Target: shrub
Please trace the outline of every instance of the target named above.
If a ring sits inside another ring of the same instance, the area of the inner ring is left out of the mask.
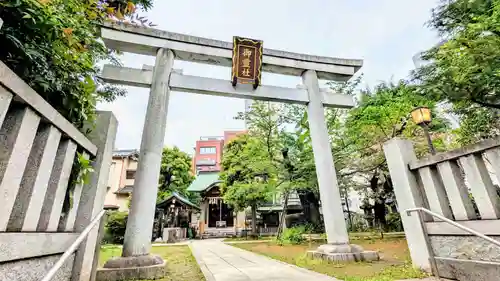
[[[402,227],[401,217],[399,213],[398,212],[394,212],[386,215],[387,229],[390,232],[399,232],[403,231],[403,225]]]
[[[122,212],[114,211],[116,212],[111,212],[108,218],[106,225],[106,231],[105,238],[106,242],[116,244],[123,244],[126,227],[128,216],[128,212]]]
[[[302,235],[306,233],[306,227],[304,226],[299,226],[290,228],[284,230],[283,234],[278,238],[278,243],[282,245],[283,244],[289,244],[296,245],[301,243],[305,241],[305,239]]]
[[[113,238],[111,234],[109,232],[107,226],[105,226],[104,229],[104,234],[100,243],[101,245],[112,244],[113,242]]]

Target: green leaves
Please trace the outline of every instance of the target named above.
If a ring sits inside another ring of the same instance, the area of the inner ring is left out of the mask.
[[[272,194],[276,188],[277,176],[276,169],[269,157],[265,142],[261,139],[246,134],[240,136],[234,140],[227,144],[223,153],[221,179],[223,181],[222,190],[225,202],[240,210],[244,209],[253,205],[260,205],[270,199]]]
[[[191,184],[194,178],[191,171],[191,164],[192,158],[186,153],[182,151],[177,147],[169,148],[171,147],[166,147],[163,149],[159,183],[158,200],[160,201],[175,191],[185,196],[190,196],[186,191],[187,187]]]
[[[114,54],[105,47],[100,39],[100,25],[109,18],[105,10],[108,2],[122,5],[130,10],[129,1],[67,0],[6,0],[0,2],[0,17],[5,21],[0,32],[0,40],[2,44],[0,51],[0,59],[4,62],[66,118],[76,126],[82,128],[86,121],[93,121],[95,114],[95,106],[98,101],[113,101],[116,97],[124,95],[125,91],[118,87],[104,84],[98,77],[100,70],[96,65],[103,60],[117,61]],[[132,1],[141,8],[148,9],[153,5],[151,0]],[[132,11],[127,12],[132,15]]]
[[[444,1],[434,10],[429,26],[441,33],[442,37],[446,39],[444,43],[427,51],[423,57],[431,63],[415,71],[414,76],[421,85],[423,94],[434,99],[450,102],[454,104],[452,110],[461,121],[462,128],[457,131],[460,144],[467,144],[488,137],[497,136],[500,126],[497,120],[500,109],[500,79],[499,75],[500,63],[500,6],[500,0],[456,0],[452,1]]]

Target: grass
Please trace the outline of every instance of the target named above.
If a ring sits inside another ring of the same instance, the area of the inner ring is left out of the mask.
[[[404,232],[383,233],[377,232],[354,232],[349,234],[349,238],[352,240],[371,240],[383,238],[405,238]],[[271,240],[275,239],[275,236],[260,236],[256,238],[251,236],[245,237],[234,237],[226,238],[222,241],[227,242],[248,241],[261,240]],[[310,239],[326,243],[326,238],[322,235],[318,234],[314,234],[308,235],[309,234],[304,234],[305,239],[308,240]]]
[[[246,237],[234,237],[226,238],[222,241],[225,242],[229,242],[244,241],[248,241],[265,240],[272,240],[276,237],[272,236],[265,236],[253,237],[250,236]]]
[[[247,243],[233,244],[232,246],[240,248],[264,255],[279,260],[347,281],[390,281],[413,278],[423,278],[428,276],[428,275],[412,267],[409,258],[409,254],[408,247],[404,239],[378,239],[374,240],[362,240],[356,241],[356,244],[363,246],[366,250],[378,250],[383,260],[369,263],[365,262],[351,263],[333,263],[321,260],[308,258],[305,254],[307,250],[314,249],[321,244],[317,242],[308,243],[301,245],[288,245],[280,246],[272,242],[264,243]]]
[[[184,281],[188,280],[193,281],[204,281],[205,279],[201,271],[188,246],[158,246],[152,248],[151,252],[162,257],[167,262],[167,273],[166,277],[157,281]],[[121,256],[121,248],[114,246],[103,246],[100,251],[99,262],[100,268],[108,260],[114,257]]]

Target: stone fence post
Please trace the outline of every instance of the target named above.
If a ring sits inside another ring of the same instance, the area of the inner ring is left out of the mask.
[[[104,201],[107,190],[108,179],[112,158],[112,153],[116,136],[118,123],[112,112],[98,112],[96,120],[96,126],[88,138],[98,147],[97,154],[92,165],[94,171],[91,176],[89,184],[83,187],[78,206],[78,210],[75,223],[75,232],[81,232],[104,207]],[[95,280],[98,255],[99,251],[96,249],[100,246],[99,235],[99,230],[103,228],[102,221],[99,227],[95,227],[90,233],[87,238],[81,245],[76,253],[71,281],[91,281]],[[102,220],[106,219],[103,216]]]
[[[430,255],[424,230],[416,213],[412,214],[412,216],[408,216],[406,212],[407,209],[418,207],[425,207],[424,197],[414,174],[409,168],[408,164],[417,159],[411,141],[396,138],[387,142],[384,146],[384,151],[400,212],[401,218],[404,228],[405,233],[413,264],[415,266],[429,272],[431,271],[431,265],[429,260]]]

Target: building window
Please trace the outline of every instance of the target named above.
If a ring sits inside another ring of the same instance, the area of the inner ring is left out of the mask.
[[[127,170],[126,173],[126,179],[135,179],[135,175],[136,171],[134,170]]]
[[[216,147],[200,147],[200,154],[216,154]]]

